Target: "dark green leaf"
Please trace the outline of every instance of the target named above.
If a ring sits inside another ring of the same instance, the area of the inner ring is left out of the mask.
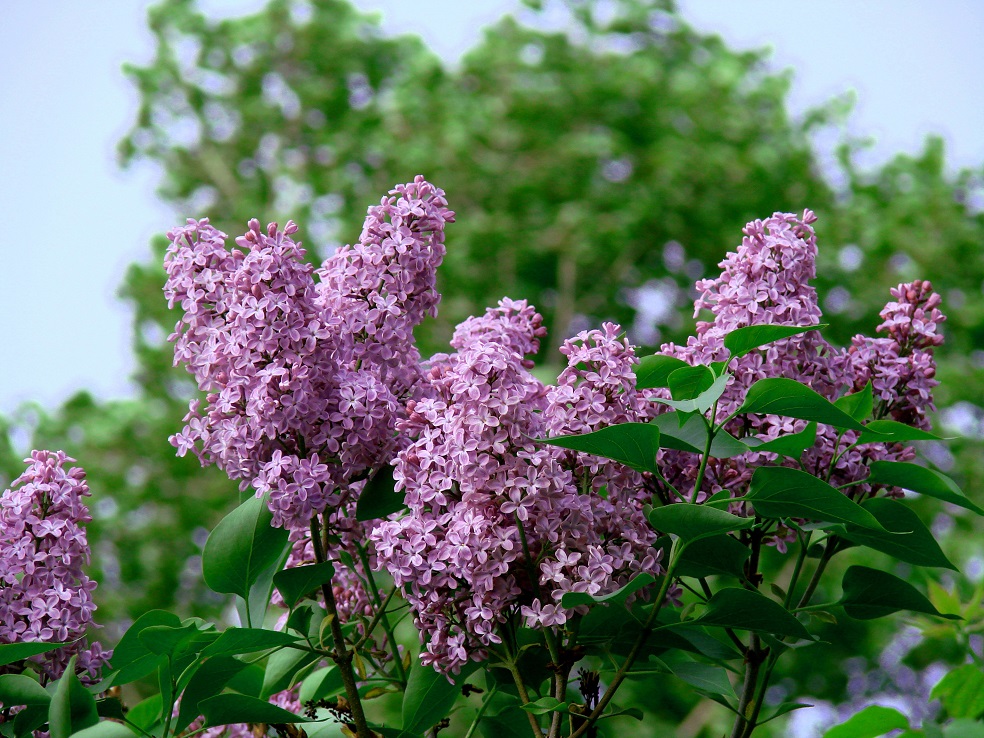
[[[220,636],[214,629],[203,631],[194,623],[188,623],[180,626],[158,625],[149,626],[141,630],[138,635],[140,642],[152,653],[159,655],[169,655],[173,658],[178,658],[189,653],[196,653]]]
[[[146,628],[160,626],[180,627],[181,621],[175,614],[159,610],[152,610],[140,616],[125,633],[114,651],[111,663],[112,668],[118,673],[113,683],[120,685],[128,683],[144,677],[156,669],[160,659],[158,655],[151,652],[140,639],[140,633]]]
[[[101,699],[97,699],[96,703],[98,715],[102,718],[110,718],[119,720],[123,720],[125,716],[124,706],[121,700],[115,697],[108,697]],[[95,691],[91,686],[90,692]]]
[[[876,705],[871,705],[853,716],[846,722],[827,731],[822,738],[876,738],[897,729],[904,729],[910,727],[907,717],[895,709]]]
[[[960,489],[952,479],[936,471],[909,462],[876,461],[871,464],[869,477],[865,481],[869,483],[899,487],[944,501],[972,511],[980,515],[984,515],[984,510],[965,497]]]
[[[704,692],[735,697],[734,689],[728,677],[728,672],[722,667],[691,661],[680,661],[678,662],[663,662],[671,673],[686,683]]]
[[[752,450],[758,452],[771,452],[797,459],[802,455],[803,451],[814,446],[816,439],[817,424],[811,421],[801,432],[783,435],[773,439],[764,441],[756,437],[744,438],[744,443]]]
[[[495,715],[484,717],[479,726],[484,738],[533,738],[533,733],[526,713],[521,710],[516,704],[502,710]]]
[[[540,715],[558,711],[563,712],[568,709],[568,702],[563,702],[552,696],[545,696],[535,701],[522,705],[521,708],[526,711],[536,715]]]
[[[74,733],[72,738],[134,738],[137,734],[127,726],[123,724],[109,720],[103,720],[92,726]]]
[[[330,561],[285,569],[277,573],[274,577],[274,585],[280,593],[288,608],[293,608],[303,597],[320,588],[322,584],[329,583],[334,574],[334,569]]]
[[[660,432],[656,425],[644,423],[626,423],[607,427],[598,431],[586,434],[563,436],[547,439],[536,439],[541,442],[577,451],[615,460],[639,471],[659,472],[656,462],[656,457],[660,444]]]
[[[274,694],[288,688],[298,680],[299,675],[303,675],[305,669],[318,660],[318,655],[297,649],[286,648],[270,655],[267,661],[260,698],[267,699]]]
[[[388,464],[378,470],[376,474],[366,483],[361,492],[356,507],[356,519],[362,521],[384,518],[405,508],[404,494],[395,491],[395,481],[393,475],[393,467]]]
[[[655,579],[652,575],[646,572],[639,572],[626,584],[613,592],[603,595],[593,595],[582,592],[568,592],[563,595],[561,603],[564,608],[571,608],[581,605],[601,604],[608,603],[621,605],[632,594],[641,589],[654,583]]]
[[[313,700],[315,701],[332,697],[342,692],[344,688],[340,672],[336,666],[332,665],[317,670],[303,680],[300,688],[299,699],[302,704]]]
[[[893,420],[875,420],[868,423],[859,438],[856,445],[860,445],[868,443],[906,443],[911,441],[930,440],[945,440],[931,433]]]
[[[256,652],[290,645],[298,642],[299,638],[287,633],[257,628],[241,628],[231,627],[221,633],[218,638],[202,652],[202,656],[209,657],[219,655],[236,655]]]
[[[173,726],[175,735],[179,734],[196,718],[201,714],[200,702],[220,693],[230,681],[246,667],[246,663],[226,655],[209,657],[198,669],[190,679],[183,693],[178,716]]]
[[[716,377],[707,366],[697,365],[679,368],[668,376],[668,385],[673,399],[678,401],[685,400],[693,400],[711,387]]]
[[[677,503],[652,509],[648,515],[649,523],[658,531],[678,537],[686,544],[706,538],[734,531],[747,529],[754,526],[756,519],[738,517],[722,510],[697,504]]]
[[[676,570],[676,575],[700,578],[715,575],[726,575],[742,578],[744,564],[751,554],[751,550],[733,537],[726,535],[719,535],[694,542],[687,546],[681,554]]]
[[[155,725],[160,723],[162,708],[162,696],[158,693],[134,705],[127,713],[127,720],[147,732],[151,732]]]
[[[816,521],[838,523],[852,523],[861,527],[884,531],[873,515],[839,491],[820,479],[800,470],[783,467],[758,467],[753,474],[749,491],[743,499],[753,503],[757,514],[770,518],[800,518]]]
[[[949,717],[977,719],[984,713],[984,669],[974,663],[963,665],[952,670],[932,689],[930,699],[940,699]]]
[[[857,392],[843,396],[834,402],[835,406],[847,413],[856,420],[862,422],[871,416],[873,409],[873,393],[870,379],[863,389]]]
[[[855,544],[867,546],[914,565],[947,568],[956,571],[956,567],[948,560],[934,537],[917,515],[902,502],[886,498],[872,498],[863,503],[862,507],[871,512],[888,533],[848,525],[838,534]]]
[[[773,414],[822,423],[843,429],[863,430],[863,426],[858,421],[810,388],[794,380],[780,377],[759,380],[749,389],[740,411],[744,413]]]
[[[655,416],[650,424],[658,427],[660,431],[659,444],[663,448],[699,453],[704,453],[708,431],[705,421],[697,413],[682,414],[676,410]],[[747,452],[749,448],[721,428],[715,435],[711,447],[711,456],[718,458],[730,458]]]
[[[69,644],[63,643],[23,642],[0,644],[0,666],[5,666],[15,662],[23,660],[39,654],[43,654]]]
[[[25,707],[14,716],[13,727],[14,734],[19,738],[32,738],[31,734],[36,730],[42,727],[48,720],[48,713],[49,709],[47,705],[33,705]]]
[[[207,726],[214,726],[243,723],[282,724],[311,722],[308,718],[293,713],[263,700],[245,695],[228,693],[214,696],[203,700],[199,704]]]
[[[788,713],[799,709],[813,707],[813,704],[799,703],[790,703],[786,702],[778,705],[772,714],[759,720],[756,724],[761,725],[766,723]]]
[[[447,676],[436,671],[432,667],[414,663],[410,671],[402,705],[402,730],[412,733],[422,733],[432,727],[449,714],[457,697],[461,692],[461,687],[450,681]]]
[[[273,566],[287,544],[288,533],[285,529],[271,527],[272,517],[264,498],[251,497],[221,520],[208,537],[202,555],[203,576],[210,589],[221,593],[236,594],[246,599],[252,586],[267,567]]]
[[[690,366],[684,361],[675,357],[658,354],[642,357],[635,369],[636,389],[663,388],[669,387],[668,379],[670,374],[679,369]]]
[[[755,325],[738,328],[728,333],[724,338],[724,344],[731,354],[731,358],[739,358],[760,347],[774,342],[813,330],[821,330],[827,327],[825,323],[812,326],[795,326],[769,325]]]
[[[842,582],[843,596],[837,604],[841,605],[850,617],[861,620],[873,619],[884,616],[903,610],[939,616],[949,619],[961,619],[957,616],[941,614],[924,595],[909,583],[891,574],[863,566],[851,566],[845,574]]]
[[[812,639],[811,635],[793,614],[771,599],[757,592],[740,588],[722,588],[707,601],[705,612],[693,621],[708,626],[724,627],[799,639]]]
[[[25,675],[13,674],[2,674],[0,678],[0,701],[5,708],[14,706],[27,705],[49,705],[52,696],[35,680]]]
[[[48,710],[49,731],[51,738],[67,738],[76,732],[96,724],[99,719],[95,699],[81,683],[75,672],[77,656],[72,656],[61,678],[57,681]]]
[[[227,687],[234,691],[256,697],[260,697],[262,692],[265,669],[257,664],[251,663],[228,682]]]

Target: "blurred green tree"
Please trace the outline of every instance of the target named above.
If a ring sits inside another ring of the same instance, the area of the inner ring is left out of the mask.
[[[185,216],[206,217],[229,234],[241,233],[248,219],[297,220],[313,260],[358,237],[365,208],[393,185],[421,173],[445,189],[460,221],[451,229],[440,287],[444,295],[440,318],[425,325],[420,337],[424,354],[444,347],[453,325],[505,295],[531,300],[545,315],[552,334],[547,358],[557,364],[556,345],[574,331],[610,318],[627,326],[638,343],[651,345],[689,335],[693,280],[711,274],[749,219],[809,207],[818,213],[822,269],[816,285],[824,297],[833,339],[846,343],[855,332],[871,330],[890,287],[906,278],[929,278],[946,299],[948,342],[940,354],[941,405],[961,407],[960,417],[981,420],[984,331],[984,171],[948,174],[940,140],[930,140],[920,156],[901,156],[876,171],[861,171],[854,163],[860,143],[846,142],[837,161],[822,166],[810,143],[813,132],[844,120],[850,104],[839,99],[794,121],[785,108],[791,73],[769,73],[763,52],[737,52],[688,26],[669,0],[617,0],[602,17],[594,0],[571,1],[564,31],[548,31],[537,1],[495,24],[457,66],[446,65],[417,38],[382,36],[376,20],[340,0],[275,0],[250,17],[213,21],[198,12],[192,0],[164,0],[149,12],[158,52],[150,65],[126,69],[142,95],[137,121],[120,146],[123,163],[149,159],[162,167],[161,197]],[[120,621],[153,607],[183,608],[206,615],[224,603],[209,600],[197,577],[201,536],[237,498],[236,486],[213,469],[200,470],[192,458],[177,459],[165,439],[178,430],[194,388],[183,373],[172,368],[168,335],[176,319],[163,304],[162,240],[145,263],[131,266],[121,293],[134,309],[139,395],[128,401],[99,403],[82,393],[51,414],[32,408],[35,447],[61,447],[85,464],[95,496],[92,538],[102,619]],[[982,482],[979,438],[956,443],[956,458],[933,458],[973,490]],[[18,463],[1,434],[0,472],[16,475]]]

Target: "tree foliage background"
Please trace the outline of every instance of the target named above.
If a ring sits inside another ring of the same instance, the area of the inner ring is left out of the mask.
[[[562,32],[542,30],[540,3],[528,2],[522,12],[530,24],[506,16],[454,68],[444,63],[417,38],[383,36],[375,22],[341,0],[273,0],[257,15],[216,22],[200,14],[191,0],[164,0],[149,13],[158,51],[151,65],[126,69],[141,94],[140,113],[120,147],[123,164],[146,158],[163,166],[160,196],[185,217],[205,217],[232,236],[243,231],[247,219],[297,221],[311,258],[320,261],[336,245],[357,239],[366,207],[394,185],[420,173],[444,188],[457,215],[441,275],[442,315],[419,335],[424,355],[443,348],[455,323],[506,296],[529,299],[544,313],[551,332],[548,358],[559,364],[556,346],[570,333],[611,318],[622,323],[639,344],[685,339],[693,327],[691,286],[738,244],[744,222],[779,211],[816,210],[821,268],[817,282],[836,343],[873,328],[891,286],[913,278],[928,278],[945,297],[947,343],[940,351],[940,408],[968,437],[927,454],[973,494],[984,482],[981,459],[984,349],[984,213],[976,206],[984,187],[984,170],[947,173],[942,141],[930,138],[920,156],[900,156],[875,171],[861,171],[853,162],[862,143],[844,140],[837,163],[821,163],[810,144],[813,133],[844,121],[850,103],[839,99],[796,120],[785,109],[791,75],[768,72],[764,53],[731,51],[719,38],[692,30],[668,0],[619,0],[602,22],[593,0],[568,3],[570,21]],[[128,400],[99,402],[83,392],[58,409],[26,408],[10,423],[33,419],[35,447],[63,448],[85,466],[94,495],[91,531],[101,619],[112,627],[152,607],[180,608],[191,614],[213,614],[223,607],[201,583],[199,555],[206,531],[238,500],[237,487],[218,472],[176,457],[166,438],[178,430],[195,387],[172,364],[168,335],[176,322],[163,301],[162,238],[128,273],[120,294],[133,306],[139,394]],[[811,682],[792,664],[786,691],[843,700],[845,677],[834,669]],[[867,630],[843,654],[874,653],[889,633]],[[686,694],[672,694],[658,712],[672,724],[691,709]],[[0,468],[8,479],[18,473],[20,460],[0,433]],[[949,538],[957,561],[979,555],[966,535]],[[919,667],[942,652],[912,656]],[[971,524],[958,516],[954,531],[967,533]]]

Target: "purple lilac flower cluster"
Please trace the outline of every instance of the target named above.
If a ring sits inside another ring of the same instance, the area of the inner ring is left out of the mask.
[[[175,363],[184,362],[206,395],[205,406],[192,401],[185,428],[171,439],[181,456],[191,449],[204,464],[215,463],[244,488],[252,485],[258,494],[268,493],[275,524],[289,528],[296,545],[302,547],[312,517],[325,513],[325,522],[346,545],[365,540],[365,531],[351,513],[367,474],[395,456],[400,441],[395,426],[420,380],[420,357],[413,341],[412,329],[437,307],[436,270],[445,255],[444,226],[454,219],[442,192],[420,177],[397,188],[369,210],[359,244],[341,248],[318,269],[304,262],[305,251],[291,237],[298,229],[291,221],[282,232],[272,223],[264,232],[254,219],[234,250],[226,250],[226,236],[202,219],[172,231],[165,264],[168,275],[165,291],[170,307],[179,304],[184,312],[171,339],[175,344]],[[344,614],[366,608],[364,596],[354,576],[341,605]]]
[[[82,569],[89,563],[90,552],[84,526],[91,518],[83,499],[89,492],[83,468],[65,466],[75,461],[62,452],[34,451],[26,461],[28,468],[0,498],[0,643],[31,642],[69,643],[69,645],[31,659],[44,681],[56,680],[63,672],[70,658],[77,654],[82,679],[90,683],[97,681],[101,667],[111,655],[97,643],[89,645],[84,641],[87,630],[94,625],[92,590],[97,586]]]
[[[931,389],[936,383],[932,348],[943,341],[936,328],[945,319],[938,309],[940,300],[927,281],[901,285],[890,292],[895,299],[881,313],[884,322],[877,328],[890,334],[884,338],[855,337],[847,350],[835,349],[814,331],[776,342],[729,363],[734,378],[718,404],[718,420],[726,418],[739,407],[750,385],[761,379],[780,376],[795,379],[831,400],[846,392],[862,391],[870,379],[878,405],[875,414],[927,428],[926,412],[932,408]],[[664,345],[660,351],[698,365],[728,359],[723,340],[726,333],[744,326],[766,324],[798,326],[817,325],[822,317],[815,289],[808,284],[816,275],[816,237],[812,226],[816,216],[808,210],[800,217],[780,212],[765,221],[754,221],[745,226],[742,244],[721,262],[721,276],[698,282],[695,315],[709,309],[714,319],[697,323],[696,335],[684,346]],[[806,469],[838,486],[867,477],[867,465],[874,460],[902,461],[914,458],[913,448],[898,444],[870,444],[849,448],[859,437],[852,430],[841,436],[835,428],[820,425],[816,443],[801,459]],[[700,499],[725,489],[740,498],[758,464],[775,461],[775,454],[751,452],[729,459],[715,459],[709,464]],[[726,429],[739,437],[756,436],[763,441],[803,429],[807,423],[773,415],[737,418]],[[665,450],[659,455],[667,479],[679,487],[692,486],[696,471],[695,454]],[[871,493],[869,485],[858,485],[852,493],[861,496]],[[784,550],[784,540],[779,536],[770,540]]]
[[[518,613],[529,626],[551,628],[565,624],[569,614],[559,603],[565,592],[601,594],[614,590],[636,571],[657,572],[659,556],[652,546],[656,535],[642,516],[642,477],[616,464],[535,443],[535,437],[574,432],[641,417],[645,404],[631,399],[633,352],[614,326],[582,334],[564,346],[571,363],[559,387],[547,388],[529,372],[526,354],[535,352],[544,333],[541,317],[527,303],[503,300],[498,307],[459,326],[451,343],[458,353],[432,359],[425,398],[412,403],[399,429],[413,440],[397,457],[395,475],[399,489],[405,490],[408,515],[379,524],[371,533],[379,567],[386,567],[405,591],[426,647],[421,661],[455,673],[470,659],[478,660],[502,642],[497,627]],[[594,491],[607,483],[607,495],[581,494],[583,486]]]

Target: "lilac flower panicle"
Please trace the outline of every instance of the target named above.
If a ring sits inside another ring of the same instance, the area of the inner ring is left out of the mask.
[[[303,261],[304,251],[290,238],[298,229],[291,221],[282,232],[272,223],[264,232],[254,219],[231,252],[225,248],[225,236],[203,220],[172,231],[165,266],[169,277],[164,291],[171,306],[180,304],[184,312],[173,335],[176,363],[184,362],[206,395],[205,404],[193,401],[183,430],[171,439],[181,455],[191,450],[205,463],[215,463],[244,488],[252,485],[258,494],[269,493],[275,524],[304,530],[313,516],[332,509],[343,513],[353,504],[366,473],[396,454],[395,425],[421,376],[412,328],[437,309],[436,270],[444,255],[444,226],[454,220],[441,191],[419,177],[395,189],[377,207],[370,208],[359,245],[340,248],[317,272]]]
[[[84,640],[87,630],[94,626],[92,592],[96,585],[83,570],[89,562],[90,554],[84,525],[92,520],[82,499],[90,494],[82,468],[65,466],[75,461],[62,452],[34,451],[26,461],[28,467],[0,497],[0,643],[33,642],[70,642],[68,646],[31,658],[45,681],[58,679],[73,655],[77,655],[82,679],[88,683],[98,682],[100,670],[111,654],[97,643],[87,644]]]
[[[595,346],[583,357],[570,343],[568,353],[597,364],[580,382],[572,376],[564,394],[545,387],[528,372],[526,355],[536,351],[544,334],[541,317],[524,301],[505,300],[482,316],[468,319],[456,329],[452,343],[458,353],[432,358],[423,399],[412,402],[400,428],[413,439],[397,458],[395,479],[406,495],[409,513],[398,520],[384,521],[371,532],[379,567],[386,567],[405,591],[426,648],[421,661],[445,672],[456,672],[469,660],[479,660],[502,641],[497,628],[515,613],[532,626],[561,627],[570,615],[559,603],[565,591],[604,593],[618,588],[634,570],[656,571],[658,556],[652,546],[655,536],[642,515],[639,496],[619,488],[617,483],[640,482],[617,464],[600,464],[596,471],[612,483],[608,498],[580,494],[572,473],[579,463],[560,449],[533,441],[566,425],[569,400],[576,394],[598,403],[613,402],[619,409],[602,408],[596,423],[614,422],[639,410],[616,395],[634,359],[626,343],[615,340],[616,326],[581,337]]]

